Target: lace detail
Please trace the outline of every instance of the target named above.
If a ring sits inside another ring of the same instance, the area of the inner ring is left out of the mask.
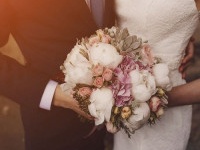
[[[156,54],[155,56],[159,58],[161,58],[162,62],[167,63],[170,71],[177,70],[178,70],[179,66],[180,66],[180,62],[182,61],[184,55],[183,54],[175,57],[174,55],[166,54]]]

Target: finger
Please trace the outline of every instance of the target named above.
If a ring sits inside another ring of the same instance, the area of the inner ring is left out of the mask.
[[[193,37],[191,37],[190,40],[191,42],[195,42],[195,38]]]
[[[189,62],[193,57],[194,55],[194,46],[193,42],[189,42],[186,50],[186,55],[182,61],[182,64]]]
[[[184,72],[189,65],[190,64],[182,64],[179,68],[179,72],[182,73]]]
[[[184,71],[182,74],[182,79],[185,79],[186,77],[186,73]]]
[[[180,69],[179,67],[179,71],[182,75],[182,78],[185,78],[186,77],[186,73],[187,69],[192,63],[189,63],[181,65]]]
[[[78,107],[74,109],[75,112],[84,117],[90,120],[93,120],[95,118],[93,117],[80,109],[79,107]]]
[[[82,110],[81,110],[79,106],[79,102],[72,97],[68,97],[68,100],[67,101],[69,102],[65,103],[68,107],[69,108],[71,109],[80,115],[90,120],[91,120],[95,119],[93,117]]]
[[[183,68],[184,68],[182,64],[179,68],[179,72],[182,73],[183,72]]]
[[[69,97],[65,98],[65,100],[61,101],[60,102],[60,106],[64,108],[72,109],[73,110],[77,108],[79,108],[79,104],[78,101],[77,101],[70,97]]]
[[[193,54],[189,54],[182,60],[182,64],[186,64],[187,63],[193,58]]]
[[[186,70],[191,64],[192,63],[189,63],[181,65],[180,69],[182,73],[183,72],[186,71]]]

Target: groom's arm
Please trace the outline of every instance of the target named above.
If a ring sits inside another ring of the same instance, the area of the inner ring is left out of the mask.
[[[32,107],[39,107],[40,101],[42,97],[45,88],[51,77],[48,75],[44,73],[33,68],[30,64],[26,64],[25,66],[20,65],[17,61],[9,57],[2,54],[0,54],[0,94],[4,95],[10,98],[20,104]],[[2,47],[7,43],[10,32],[13,19],[12,9],[10,9],[9,5],[7,0],[0,0],[0,47]],[[53,93],[54,95],[54,90]]]
[[[50,78],[49,76],[45,74],[33,69],[27,65],[28,66],[23,66],[21,65],[13,59],[6,56],[0,54],[0,94],[4,95],[10,98],[21,105],[24,105],[25,107],[29,107],[33,109],[38,108],[45,88]],[[71,109],[76,112],[88,118],[91,118],[87,115],[82,111],[80,109],[76,100],[62,92],[62,91],[59,85],[57,85],[54,93],[53,94],[53,101],[52,105],[59,107]]]
[[[0,54],[0,94],[4,95],[14,100],[20,104],[29,105],[33,107],[34,106],[36,107],[39,103],[38,101],[41,97],[44,88],[48,80],[48,76],[44,74],[38,72],[38,71],[31,69],[31,66],[21,66],[18,62],[13,59],[2,54]],[[7,43],[10,32],[11,27],[12,15],[12,9],[9,8],[8,1],[4,0],[0,0],[0,47],[4,46]]]
[[[169,106],[173,106],[188,105],[199,103],[200,103],[200,79],[198,79],[196,80],[186,84],[175,87],[168,93],[169,101]]]
[[[48,82],[50,78],[49,76],[45,74],[33,69],[30,64],[26,64],[26,66],[21,66],[18,62],[13,59],[2,54],[0,54],[0,94],[4,95],[10,98],[20,104],[28,105],[32,106],[39,107],[39,103],[46,85]],[[14,14],[12,14],[12,9],[10,8],[7,0],[0,0],[0,47],[2,47],[7,43],[10,33]]]
[[[18,62],[11,58],[0,54],[0,94],[4,95],[10,98],[21,105],[25,105],[29,107],[38,107],[41,98],[46,85],[49,80],[49,76],[45,74],[33,69],[32,67],[28,65],[24,66],[20,65]]]
[[[33,106],[38,107],[46,85],[48,82],[50,78],[49,76],[43,73],[32,68],[30,64],[26,64],[26,66],[21,65],[15,60],[2,54],[0,54],[0,94],[4,95],[10,98],[20,104],[28,106],[33,107]],[[8,41],[8,40],[11,30],[14,14],[13,14],[8,1],[6,0],[0,0],[0,48],[4,46]],[[54,90],[53,93],[54,95]]]
[[[44,93],[43,93],[46,86],[48,82],[49,82],[50,77],[45,74],[31,68],[29,65],[23,66],[13,59],[8,57],[1,54],[0,55],[0,94],[4,95],[10,98],[21,105],[24,105],[25,107],[29,107],[32,109],[38,108],[41,101],[42,95],[46,94]],[[60,86],[56,84],[56,88],[51,91],[52,97],[49,99],[50,101],[49,105],[53,105],[57,107],[59,107],[71,109],[76,112],[88,118],[91,118],[82,111],[80,109],[76,100],[74,100],[71,96],[67,95],[61,90]],[[53,102],[51,104],[51,100],[52,98]],[[47,88],[47,92],[49,92],[48,90]]]
[[[23,66],[21,65],[15,60],[2,54],[0,54],[0,94],[4,95],[10,98],[16,102],[22,105],[24,105],[32,107],[38,107],[43,91],[49,79],[50,78],[46,75],[33,69],[32,69],[30,65]],[[0,47],[2,47],[7,43],[11,28],[11,24],[13,15],[12,14],[12,10],[9,6],[8,1],[4,0],[0,0]]]

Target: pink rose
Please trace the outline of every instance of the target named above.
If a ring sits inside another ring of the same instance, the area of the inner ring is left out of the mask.
[[[106,81],[110,81],[111,80],[113,75],[113,71],[110,69],[106,68],[103,73],[102,76]]]
[[[98,37],[99,36],[101,40],[101,42],[106,43],[110,43],[111,39],[111,37],[109,35],[105,34],[103,30],[100,29],[96,31]]]
[[[98,88],[101,88],[103,86],[104,80],[102,77],[96,77],[94,80],[93,85]]]
[[[87,96],[91,95],[92,91],[89,87],[83,87],[78,90],[78,94],[83,97],[83,96]]]
[[[104,35],[101,37],[101,41],[104,43],[110,43],[111,39],[112,38],[108,35]]]
[[[114,123],[108,122],[106,124],[107,131],[111,133],[115,133],[119,131],[118,130],[117,127],[112,124]]]
[[[149,105],[151,110],[154,112],[158,111],[159,106],[160,108],[161,101],[158,97],[154,96],[150,99],[150,104]]]
[[[142,61],[147,64],[149,65],[153,65],[154,61],[154,58],[152,54],[150,46],[148,44],[144,44],[142,49],[141,52]]]
[[[96,43],[99,43],[100,41],[100,37],[98,36],[93,36],[89,38],[89,43],[91,46]]]
[[[99,64],[95,66],[94,65],[92,72],[93,70],[93,74],[94,76],[98,76],[102,75],[103,71],[103,66]]]

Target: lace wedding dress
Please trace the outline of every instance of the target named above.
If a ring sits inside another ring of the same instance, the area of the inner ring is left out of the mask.
[[[190,38],[195,30],[199,22],[199,13],[196,7],[194,0],[115,0],[116,6],[116,11],[118,18],[117,22],[119,26],[123,28],[127,27],[130,33],[138,36],[145,40],[147,39],[155,55],[159,57],[169,65],[171,82],[175,86],[186,83],[185,82],[178,71],[178,68],[184,55],[184,51]],[[184,150],[186,147],[190,132],[192,110],[191,106],[180,106],[182,107],[168,108],[161,120],[157,121],[156,125],[147,125],[135,132],[130,140],[124,131],[121,131],[116,134],[114,140],[114,150]]]

